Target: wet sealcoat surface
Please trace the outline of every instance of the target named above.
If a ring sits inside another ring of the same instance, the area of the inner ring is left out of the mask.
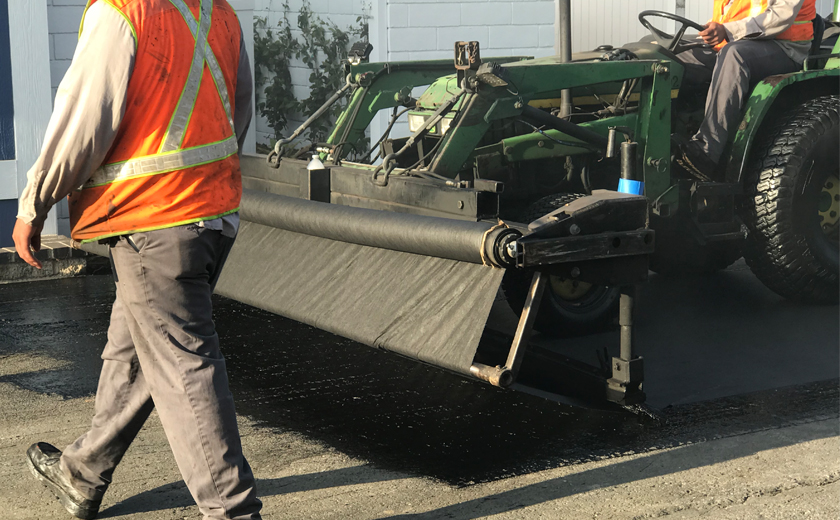
[[[239,412],[263,425],[297,433],[378,467],[428,477],[458,486],[484,482],[570,464],[774,428],[836,416],[838,407],[837,308],[810,308],[808,316],[823,328],[814,330],[813,323],[798,323],[809,328],[808,344],[750,344],[726,335],[726,319],[719,328],[719,340],[704,351],[681,351],[680,337],[663,337],[678,318],[686,334],[696,329],[682,344],[702,338],[714,301],[693,319],[678,308],[658,327],[652,314],[658,305],[669,305],[673,289],[654,280],[643,293],[639,345],[648,345],[647,389],[652,402],[657,403],[665,423],[648,422],[630,414],[578,409],[519,393],[504,391],[358,344],[230,300],[216,297],[215,315]],[[50,369],[15,373],[0,379],[29,390],[74,398],[95,392],[114,286],[109,276],[90,276],[75,279],[0,285],[0,361],[15,354],[50,357]],[[597,338],[558,341],[556,347],[585,356]],[[763,347],[765,357],[776,357],[776,363],[734,364],[747,350]],[[780,313],[797,316],[805,312],[783,301]],[[676,390],[667,385],[683,370],[687,383]],[[740,327],[764,328],[755,334],[774,333],[754,322]],[[733,383],[739,391],[718,395]],[[709,299],[702,286],[692,294]],[[755,304],[770,308],[769,296]],[[718,353],[727,349],[733,351],[729,360]],[[705,381],[706,386],[691,384],[691,380]],[[555,341],[537,337],[543,345]]]

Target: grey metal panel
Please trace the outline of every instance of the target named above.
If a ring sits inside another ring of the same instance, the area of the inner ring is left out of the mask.
[[[367,345],[387,350],[468,375],[487,318],[505,271],[479,265],[346,243],[296,233],[244,221],[216,289],[219,294],[317,327]]]
[[[240,166],[243,177],[248,177],[269,180],[289,184],[300,185],[305,168],[307,164],[305,161],[295,161],[291,159],[284,159],[279,168],[274,168],[266,163],[266,156],[259,155],[244,155],[240,157]]]
[[[291,197],[300,197],[300,186],[294,184],[290,184],[257,178],[242,176],[242,182],[243,188],[251,190],[264,192]]]
[[[347,195],[346,201],[369,199],[372,204],[363,207],[375,207],[375,200],[393,204],[407,212],[422,214],[445,214],[449,218],[475,221],[484,218],[491,218],[496,215],[481,214],[479,203],[480,192],[470,189],[443,186],[439,183],[413,177],[392,175],[387,186],[376,186],[370,180],[372,175],[369,171],[350,168],[331,168],[331,189],[335,197]],[[498,197],[494,193],[484,195]]]
[[[391,211],[472,221],[496,217],[498,213],[498,194],[471,189],[443,186],[439,183],[413,177],[392,175],[387,186],[376,186],[371,181],[371,171],[347,166],[329,166],[330,175],[331,203],[371,209],[382,209]],[[300,197],[298,193],[293,193],[282,185],[301,186],[305,181],[307,161],[284,158],[276,169],[266,163],[264,156],[242,156],[241,161],[243,184],[248,188],[289,196]]]
[[[645,10],[657,10],[674,12],[676,8],[676,0],[572,0],[572,44],[574,52],[584,52],[605,44],[620,46],[630,42],[634,42],[647,35],[648,31],[638,22],[638,14]],[[673,34],[674,25],[672,21],[658,20],[656,26]],[[705,3],[711,7],[711,0],[691,0]],[[703,23],[708,19],[696,21]]]

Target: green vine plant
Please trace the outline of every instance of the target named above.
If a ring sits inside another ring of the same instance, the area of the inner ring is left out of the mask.
[[[257,106],[260,113],[266,119],[274,134],[272,141],[279,140],[282,136],[291,134],[294,128],[287,128],[291,120],[296,116],[308,117],[324,104],[328,98],[344,85],[343,64],[351,43],[359,40],[368,41],[369,31],[370,7],[363,8],[354,25],[343,29],[331,21],[326,21],[312,11],[309,0],[304,0],[297,16],[296,27],[301,33],[297,36],[290,20],[291,10],[287,0],[283,5],[283,15],[276,28],[270,27],[266,18],[256,18],[254,23],[255,33],[255,82],[257,89]],[[314,143],[326,141],[337,117],[346,107],[347,101],[346,97],[334,105],[327,114],[310,126],[304,138]],[[306,99],[296,100],[292,83],[291,67],[296,60],[309,69],[310,94]]]

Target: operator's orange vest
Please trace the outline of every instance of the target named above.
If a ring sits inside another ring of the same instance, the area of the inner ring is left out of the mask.
[[[733,0],[731,7],[726,11],[729,0],[715,0],[713,21],[722,24],[760,15],[768,9],[768,0]],[[816,17],[815,0],[805,0],[803,5],[798,14],[793,25],[788,30],[775,37],[779,39],[797,41],[811,41],[814,36],[812,20]],[[716,51],[722,49],[728,42],[724,41],[715,47]]]
[[[233,10],[225,0],[102,0],[118,11],[130,25],[136,41],[136,57],[128,88],[126,110],[115,140],[102,165],[84,185],[69,197],[72,237],[80,241],[90,241],[135,232],[166,228],[216,218],[237,211],[242,196],[237,142],[232,119],[240,52],[240,25]],[[88,7],[97,0],[89,0]]]

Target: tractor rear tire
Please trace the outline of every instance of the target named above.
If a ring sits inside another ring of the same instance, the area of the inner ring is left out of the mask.
[[[840,98],[836,96],[823,96],[801,104],[783,116],[758,143],[746,175],[745,198],[743,202],[742,217],[749,230],[745,252],[747,262],[754,274],[769,288],[781,296],[808,303],[836,304],[840,295],[840,234],[837,229],[840,218],[840,164],[837,145],[840,140]]]
[[[534,325],[534,329],[546,335],[558,337],[570,337],[604,331],[613,326],[617,317],[620,294],[620,288],[567,280],[555,276],[551,276],[543,297]],[[505,275],[502,284],[503,292],[512,310],[518,314],[522,312],[533,276],[533,271],[509,269]],[[525,223],[529,223],[585,195],[582,194],[557,194],[542,198],[532,204],[518,220]]]

